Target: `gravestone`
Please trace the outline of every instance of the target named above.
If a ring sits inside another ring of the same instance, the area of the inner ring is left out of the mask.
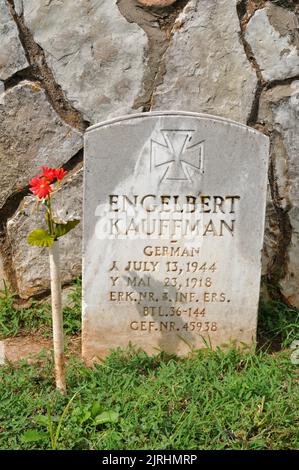
[[[229,120],[211,116],[181,112],[153,112],[122,117],[90,127],[85,138],[83,301],[83,356],[89,361],[107,354],[111,348],[126,347],[130,342],[151,354],[162,350],[170,353],[185,354],[192,348],[199,348],[208,344],[213,347],[231,342],[251,344],[255,341],[259,292],[266,197],[268,152],[268,138],[256,130]]]

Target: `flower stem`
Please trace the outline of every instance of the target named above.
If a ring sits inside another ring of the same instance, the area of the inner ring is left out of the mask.
[[[47,199],[47,208],[49,216],[49,226],[50,234],[54,236],[55,236],[55,231],[53,219],[53,215],[51,201],[51,196],[52,195],[48,194]]]
[[[60,267],[59,246],[59,242],[57,239],[49,249],[50,270],[51,282],[52,317],[53,329],[54,360],[55,366],[56,388],[60,390],[64,394],[66,394],[65,367],[64,364],[64,346],[63,323],[62,308],[61,285]]]

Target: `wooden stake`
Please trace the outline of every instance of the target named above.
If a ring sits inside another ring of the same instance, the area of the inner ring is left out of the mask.
[[[63,324],[62,307],[61,284],[60,266],[59,245],[59,241],[55,241],[53,245],[49,249],[50,270],[51,286],[52,314],[53,335],[54,355],[56,388],[60,390],[62,394],[66,394],[65,370],[64,359],[64,343]]]

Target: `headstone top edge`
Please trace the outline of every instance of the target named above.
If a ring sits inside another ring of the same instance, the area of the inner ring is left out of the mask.
[[[158,111],[139,113],[130,114],[124,115],[117,117],[95,124],[91,126],[86,129],[85,134],[89,133],[103,127],[109,126],[123,121],[127,121],[135,119],[145,118],[149,117],[178,116],[192,117],[202,119],[230,124],[245,130],[245,129],[257,135],[262,136],[268,141],[269,139],[266,135],[259,131],[253,128],[241,123],[235,121],[230,119],[203,113],[199,113],[186,111]]]

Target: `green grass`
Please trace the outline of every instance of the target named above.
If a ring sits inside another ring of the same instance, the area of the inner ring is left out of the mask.
[[[81,279],[77,278],[74,282],[72,286],[71,290],[68,296],[68,305],[64,307],[63,313],[64,323],[64,330],[66,334],[71,334],[73,335],[81,333],[81,300],[82,284]]]
[[[34,365],[23,362],[8,364],[0,368],[0,449],[238,449],[299,449],[299,366],[291,362],[291,350],[286,350],[294,340],[299,339],[299,312],[277,301],[260,302],[259,331],[260,346],[257,351],[217,350],[213,352],[208,349],[191,352],[189,357],[184,359],[161,354],[153,358],[130,348],[126,351],[113,351],[103,364],[88,369],[78,358],[72,358],[68,363],[67,371],[68,397],[63,397],[54,389],[53,365],[48,355],[40,356]],[[2,338],[26,332],[36,331],[47,335],[51,334],[51,314],[49,305],[32,301],[28,308],[16,308],[14,297],[6,290],[0,297],[0,334]],[[80,330],[81,302],[81,281],[77,280],[72,289],[68,303],[64,310],[64,327],[67,334],[77,334]],[[271,353],[274,349],[280,352]]]
[[[34,300],[30,300],[28,305],[24,308],[17,306],[16,296],[7,289],[0,291],[0,340],[20,334],[38,332],[46,336],[51,335],[51,307],[49,303],[44,303]],[[64,308],[63,314],[64,318],[64,330],[66,334],[78,334],[81,330],[81,279],[76,279],[73,284],[70,291],[67,304]]]
[[[281,348],[289,347],[294,340],[299,340],[299,311],[286,305],[280,301],[274,300],[261,300],[260,304],[259,313],[258,334],[260,342],[265,344],[263,346],[270,347],[275,345]]]
[[[70,398],[77,392],[64,417],[56,446],[61,449],[287,449],[299,449],[299,381],[298,366],[291,364],[289,351],[276,354],[229,351],[225,352],[204,350],[192,353],[186,360],[164,355],[149,357],[144,353],[129,349],[125,352],[114,351],[103,364],[88,369],[78,360],[73,360],[68,364],[67,381],[69,386],[68,397],[64,397],[54,390],[52,364],[44,358],[40,363],[33,365],[21,363],[0,368],[0,449],[43,449],[52,448],[47,429],[47,411],[52,416],[51,423],[55,426]],[[36,442],[26,442],[31,437],[40,439]]]

